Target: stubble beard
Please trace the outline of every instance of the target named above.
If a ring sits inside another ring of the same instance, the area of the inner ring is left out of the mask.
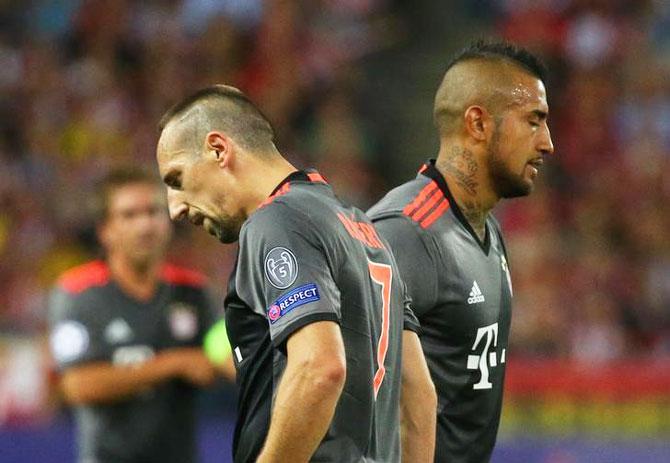
[[[523,175],[523,171],[519,173],[512,172],[506,164],[500,153],[499,145],[500,137],[500,132],[497,126],[489,146],[487,155],[490,180],[494,190],[499,198],[511,198],[527,196],[533,191],[533,183],[525,181]]]
[[[214,224],[214,235],[221,243],[230,244],[238,241],[242,225],[246,219],[240,214],[234,216],[226,215],[221,220]]]

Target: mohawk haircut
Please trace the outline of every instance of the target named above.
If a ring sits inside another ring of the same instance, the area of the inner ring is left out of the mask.
[[[261,151],[273,145],[274,137],[274,131],[267,117],[251,101],[243,92],[231,86],[223,85],[214,85],[200,90],[187,97],[170,108],[162,117],[159,123],[159,131],[163,132],[166,126],[172,122],[195,114],[198,118],[192,134],[197,142],[210,130],[224,130],[243,147],[250,150]]]
[[[546,71],[541,61],[527,50],[503,41],[495,42],[481,39],[472,43],[454,56],[448,64],[435,96],[433,112],[434,123],[441,135],[449,135],[459,128],[462,121],[463,112],[468,105],[473,103],[482,104],[495,116],[509,104],[510,98],[504,89],[511,84],[509,69],[515,68],[544,82]],[[464,72],[458,72],[462,65]]]
[[[547,71],[545,66],[541,60],[529,51],[512,43],[505,41],[494,41],[486,39],[479,39],[469,45],[454,56],[447,66],[445,72],[460,62],[479,59],[484,60],[504,60],[519,66],[544,83]]]

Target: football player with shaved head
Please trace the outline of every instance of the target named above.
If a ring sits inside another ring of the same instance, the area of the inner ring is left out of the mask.
[[[226,324],[238,373],[239,408],[233,447],[234,462],[364,462],[431,461],[433,456],[436,396],[416,332],[416,321],[407,303],[405,288],[387,244],[360,210],[341,204],[323,177],[314,171],[299,171],[280,154],[273,141],[273,130],[266,118],[240,90],[221,85],[201,90],[173,107],[163,118],[157,152],[159,171],[168,189],[169,213],[174,220],[186,219],[228,244],[239,239],[238,259],[229,283],[225,306]],[[402,408],[402,434],[400,401],[414,405]]]

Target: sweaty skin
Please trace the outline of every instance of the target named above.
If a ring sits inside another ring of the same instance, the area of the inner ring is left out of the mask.
[[[436,166],[449,182],[455,199],[470,224],[480,239],[484,240],[486,216],[501,198],[527,195],[532,190],[543,155],[554,151],[546,122],[548,110],[543,83],[519,66],[502,60],[469,60],[457,64],[447,72],[436,95],[433,115],[442,141]]]

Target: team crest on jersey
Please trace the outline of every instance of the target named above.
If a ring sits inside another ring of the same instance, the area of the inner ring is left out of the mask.
[[[289,249],[282,247],[275,247],[268,252],[265,258],[264,266],[266,278],[275,287],[279,289],[285,289],[291,286],[297,278],[298,274],[298,266],[297,261],[294,255]]]
[[[169,322],[171,331],[174,338],[183,341],[191,339],[196,335],[198,328],[198,322],[195,309],[193,306],[183,303],[173,303],[169,309]]]
[[[104,331],[104,336],[106,341],[111,344],[116,344],[125,342],[130,340],[133,336],[133,332],[128,323],[122,318],[116,318],[108,324]]]
[[[283,316],[296,308],[306,304],[320,300],[319,292],[316,284],[311,283],[295,288],[279,298],[268,308],[267,315],[271,325],[273,324]]]

